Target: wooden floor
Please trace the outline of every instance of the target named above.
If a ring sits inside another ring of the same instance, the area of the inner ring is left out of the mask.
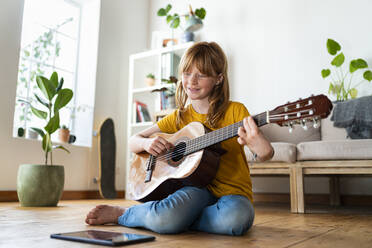
[[[196,232],[188,232],[176,235],[159,235],[146,230],[125,228],[127,227],[109,225],[92,227],[84,223],[86,213],[97,204],[107,204],[127,206],[134,204],[134,202],[122,200],[81,200],[77,201],[61,201],[58,207],[52,208],[21,208],[18,203],[0,203],[0,247],[99,247],[99,246],[60,240],[50,239],[50,234],[55,233],[94,229],[155,235],[157,241],[141,244],[131,245],[131,247],[160,247],[164,248],[191,247],[195,248],[220,247],[307,247],[329,247],[348,248],[355,247],[359,248],[372,247],[372,211],[357,209],[343,209],[311,208],[307,214],[291,214],[288,205],[256,205],[256,215],[253,228],[243,237],[234,237]]]

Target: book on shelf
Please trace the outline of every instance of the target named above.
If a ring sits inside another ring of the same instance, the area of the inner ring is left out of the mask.
[[[149,122],[151,121],[151,117],[148,109],[146,104],[142,102],[138,101],[134,101],[134,102],[136,117],[135,119],[137,123],[140,122]]]

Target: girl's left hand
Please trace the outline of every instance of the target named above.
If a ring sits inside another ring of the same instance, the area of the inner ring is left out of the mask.
[[[247,145],[252,152],[256,153],[260,161],[262,162],[272,158],[274,152],[273,148],[268,140],[264,136],[258,128],[256,124],[251,116],[250,116],[243,119],[243,127],[238,128],[238,134],[239,136],[237,140],[239,144],[243,145]]]

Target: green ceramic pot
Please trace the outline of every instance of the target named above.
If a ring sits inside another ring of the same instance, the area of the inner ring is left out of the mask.
[[[59,165],[52,165],[54,166],[46,165],[23,164],[18,168],[17,186],[17,190],[18,198],[20,202],[21,206],[27,207],[48,206],[57,206],[58,202],[61,198],[64,186],[64,167]]]

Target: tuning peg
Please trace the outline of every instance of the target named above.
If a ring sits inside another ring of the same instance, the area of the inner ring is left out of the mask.
[[[318,120],[317,119],[313,119],[313,127],[315,128],[319,128],[320,124]]]
[[[290,123],[288,124],[289,130],[288,129],[289,133],[292,133],[294,128],[292,123]]]
[[[302,128],[306,131],[308,130],[308,127],[306,125],[306,121],[304,120],[302,120],[301,123]]]

